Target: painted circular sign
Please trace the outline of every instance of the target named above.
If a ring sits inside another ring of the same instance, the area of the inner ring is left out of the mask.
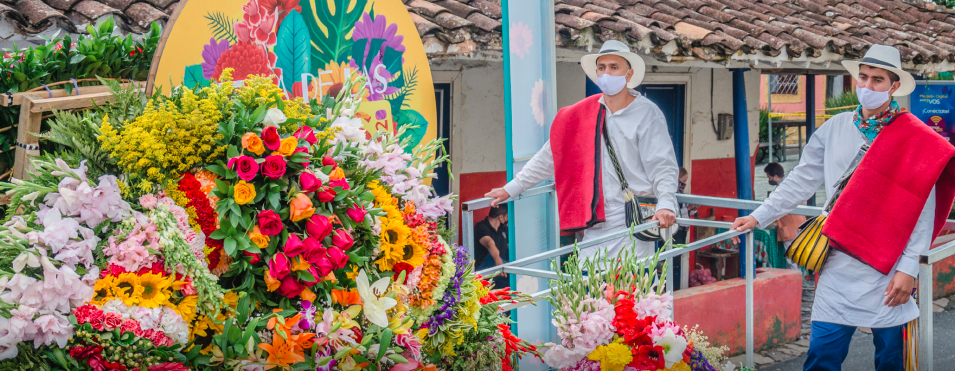
[[[168,94],[170,86],[183,85],[190,87],[206,86],[227,68],[232,68],[235,81],[250,75],[272,76],[288,97],[320,98],[339,91],[343,82],[361,75],[366,77],[366,92],[357,116],[362,118],[368,131],[388,130],[394,132],[404,126],[413,146],[436,137],[436,111],[431,73],[427,57],[416,29],[403,3],[396,0],[183,0],[168,24],[152,64],[147,89],[158,87]]]

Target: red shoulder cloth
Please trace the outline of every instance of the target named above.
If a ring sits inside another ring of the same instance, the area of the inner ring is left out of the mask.
[[[829,238],[834,248],[850,255],[885,274],[890,272],[904,251],[933,187],[936,189],[936,204],[933,239],[938,236],[951,209],[955,195],[955,147],[945,138],[939,135],[911,113],[903,113],[880,132],[847,184],[826,221],[822,232]]]
[[[598,117],[600,110],[599,100],[602,95],[598,94],[589,97],[571,106],[560,109],[556,115],[550,130],[550,144],[553,156],[556,192],[558,199],[558,209],[561,232],[576,232],[590,227],[605,220],[601,175],[601,153],[599,146],[604,117]]]

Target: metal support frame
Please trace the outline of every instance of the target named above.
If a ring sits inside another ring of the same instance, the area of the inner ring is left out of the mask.
[[[815,121],[816,111],[816,91],[815,74],[806,74],[805,79],[806,87],[805,91],[806,109],[806,143],[808,144],[815,130],[816,120]],[[815,193],[807,200],[807,204],[811,206],[816,206],[816,198]]]
[[[921,256],[918,287],[918,304],[920,310],[918,364],[921,371],[932,371],[934,357],[933,326],[933,283],[932,266],[936,263],[955,254],[955,240],[936,248]],[[571,253],[575,249],[597,246],[611,240],[628,235],[632,231],[625,229],[616,232],[598,239],[562,247],[557,246],[552,250],[480,271],[475,273],[486,276],[500,272],[544,278],[553,280],[557,278],[557,272],[528,268],[523,266]],[[669,261],[723,240],[744,235],[746,246],[754,246],[754,231],[741,232],[730,230],[688,244],[681,248],[669,248],[659,255],[659,259]],[[754,367],[754,274],[746,274],[745,282],[746,367]],[[758,201],[678,194],[677,198],[680,203],[744,210],[754,210],[763,203]],[[490,207],[490,197],[462,203],[462,218],[464,245],[473,255],[473,211]],[[676,218],[679,225],[720,228],[729,228],[733,223],[698,219]],[[530,189],[517,198],[506,200],[504,203],[545,194],[552,198],[556,208],[555,186],[551,184]],[[808,216],[819,216],[823,210],[818,207],[800,206],[790,213]],[[745,256],[743,267],[751,268],[755,266],[755,258],[752,249],[739,252]],[[549,297],[551,290],[547,289],[530,295],[535,302]],[[643,231],[658,226],[657,221],[636,226],[633,232]],[[528,304],[522,303],[502,305],[501,310],[510,311]],[[955,220],[947,220],[944,229],[955,230]],[[674,282],[670,272],[667,282]]]

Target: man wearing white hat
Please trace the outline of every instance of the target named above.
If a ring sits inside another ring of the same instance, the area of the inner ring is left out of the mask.
[[[492,205],[518,195],[551,176],[555,179],[561,228],[562,232],[585,232],[583,241],[593,240],[626,228],[627,189],[637,196],[658,198],[652,220],[660,220],[660,227],[669,228],[675,224],[676,196],[679,170],[664,116],[656,105],[633,89],[642,82],[645,72],[645,62],[624,43],[615,40],[604,43],[599,53],[581,57],[581,66],[589,78],[604,92],[587,98],[572,106],[561,109],[555,117],[548,142],[505,187],[494,189],[486,195],[494,198]],[[655,242],[621,237],[581,251],[581,259],[593,255],[600,249],[607,248],[610,255],[616,255],[633,240],[640,257],[653,254]]]
[[[913,115],[900,108],[890,97],[911,95],[915,87],[915,79],[901,68],[900,51],[890,46],[873,45],[861,61],[844,61],[843,65],[855,79],[860,106],[855,111],[840,113],[829,119],[815,132],[803,151],[800,163],[760,207],[750,215],[736,220],[732,228],[742,231],[765,226],[787,214],[825,183],[828,199],[835,200],[820,232],[828,238],[829,254],[820,271],[812,313],[812,330],[805,370],[839,370],[847,355],[852,336],[858,326],[872,328],[875,347],[875,370],[904,370],[906,349],[903,334],[906,324],[919,317],[919,309],[911,298],[919,268],[919,256],[928,250],[939,229],[939,205],[951,205],[951,181],[946,179],[953,148]],[[867,142],[872,144],[867,151],[859,152]],[[847,184],[839,181],[849,175]]]

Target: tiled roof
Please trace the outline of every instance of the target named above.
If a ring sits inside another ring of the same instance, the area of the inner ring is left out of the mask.
[[[85,25],[95,22],[103,17],[112,15],[117,25],[130,32],[143,33],[147,31],[153,21],[166,22],[180,0],[0,0],[0,24],[11,24],[20,32],[26,34],[36,34],[51,29],[63,29],[70,32],[85,32]]]
[[[665,60],[682,59],[712,61],[727,61],[735,54],[756,55],[763,59],[806,57],[817,58],[825,54],[835,54],[845,58],[860,58],[872,43],[895,45],[901,52],[903,61],[916,65],[955,61],[955,12],[922,0],[715,0],[555,0],[557,42],[560,47],[585,49],[611,39],[621,40],[657,58]],[[489,51],[501,52],[501,0],[404,0],[430,55],[458,55]]]

